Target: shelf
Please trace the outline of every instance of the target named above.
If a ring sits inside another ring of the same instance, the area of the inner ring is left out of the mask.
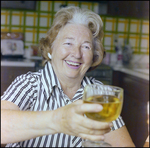
[[[42,60],[44,58],[37,56],[32,56],[28,59],[35,60]]]

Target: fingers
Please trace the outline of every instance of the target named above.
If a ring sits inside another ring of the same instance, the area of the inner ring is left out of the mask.
[[[82,114],[86,112],[98,112],[102,110],[103,109],[102,105],[98,104],[91,104],[85,103],[83,104],[77,104],[76,108],[76,112],[80,114]]]
[[[77,133],[78,133],[77,137],[78,136],[84,139],[88,139],[93,141],[97,141],[105,139],[104,138],[104,136],[105,134],[110,132],[112,130],[110,128],[103,130],[88,129],[83,127],[79,127]]]
[[[92,119],[81,116],[80,117],[78,121],[80,121],[79,124],[84,127],[90,129],[98,129],[96,130],[110,129],[110,126],[112,126],[112,124],[104,122],[96,121],[97,120],[92,120]],[[86,112],[98,112],[102,110],[104,108],[99,104],[87,104],[89,103],[82,104],[83,102],[81,99],[80,102],[78,100],[77,105],[75,108],[75,112],[80,114],[84,114]]]
[[[81,117],[84,119],[80,120],[82,118],[79,118],[79,121],[81,122],[78,123],[79,125],[77,129],[77,133],[81,133],[89,135],[103,135],[111,131],[110,124],[110,123],[101,122],[92,120],[87,118]]]
[[[80,132],[86,134],[91,135],[103,135],[111,131],[111,129],[109,128],[101,130],[93,129],[82,128],[79,132],[80,134]],[[81,132],[81,131],[82,131],[83,132]]]
[[[63,132],[70,135],[74,135],[79,136],[83,138],[95,141],[100,140],[104,137],[103,135],[109,132],[110,132],[110,123],[102,122],[90,119],[83,116],[84,113],[87,112],[98,112],[102,110],[103,109],[101,105],[97,104],[89,104],[87,103],[83,104],[83,100],[79,100],[77,101],[62,108],[60,108],[64,110],[60,113],[64,112],[63,114],[64,116],[63,121],[64,125],[61,121],[61,125],[63,125],[63,129],[62,127],[61,132]]]
[[[90,119],[90,118],[85,117],[81,116],[79,119],[80,123],[79,121],[79,125],[89,129],[94,129],[101,130],[110,128],[112,125],[112,123],[102,122]]]
[[[84,139],[87,139],[93,141],[97,141],[104,140],[104,135],[91,135],[80,133],[79,136]]]

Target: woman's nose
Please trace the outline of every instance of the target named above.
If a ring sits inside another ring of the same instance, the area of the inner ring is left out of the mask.
[[[82,57],[81,47],[75,47],[72,51],[72,55],[76,58],[78,58],[78,59]]]

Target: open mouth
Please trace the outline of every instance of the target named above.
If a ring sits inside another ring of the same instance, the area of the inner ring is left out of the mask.
[[[68,66],[73,67],[74,67],[78,68],[81,64],[82,63],[69,61],[64,61],[66,62]]]

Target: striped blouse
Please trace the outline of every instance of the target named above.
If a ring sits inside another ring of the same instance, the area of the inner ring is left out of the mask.
[[[79,99],[82,99],[83,93],[83,89],[87,84],[91,84],[95,83],[102,84],[101,82],[93,78],[89,78],[85,76],[82,82],[81,87],[76,93],[72,99],[71,100],[64,94],[58,79],[55,74],[51,65],[50,62],[47,62],[43,69],[42,69],[37,72],[29,72],[26,74],[21,75],[16,78],[7,89],[1,97],[1,100],[6,100],[12,102],[18,106],[22,111],[39,111],[54,110],[64,106],[73,102]],[[73,136],[61,133],[57,133],[59,134],[47,135],[46,135],[32,139],[19,142],[15,143],[10,143],[5,146],[8,147],[81,147],[82,141],[83,140],[79,137]],[[120,116],[117,120],[113,121],[113,125],[112,130],[115,130],[125,125],[121,117]]]

